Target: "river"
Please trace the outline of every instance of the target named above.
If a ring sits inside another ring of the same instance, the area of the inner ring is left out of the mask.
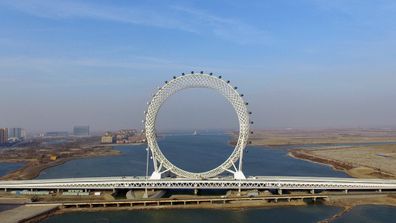
[[[20,168],[25,164],[21,163],[0,163],[0,176],[3,176],[10,172],[11,172]]]

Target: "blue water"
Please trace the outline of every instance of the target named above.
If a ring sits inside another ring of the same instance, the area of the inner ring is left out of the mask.
[[[21,163],[0,163],[0,176],[3,176],[12,171],[16,170],[20,168],[25,164]]]
[[[263,222],[280,223],[286,223],[290,222],[297,223],[313,223],[331,216],[340,210],[339,208],[322,206],[316,205],[318,206],[298,207],[286,207],[266,209],[265,208],[257,209],[223,210],[204,210],[200,209],[194,210],[159,210],[137,211],[104,212],[96,213],[70,213],[59,216],[55,216],[42,222],[47,223],[62,223],[73,222],[96,223],[136,223],[141,223],[145,222],[156,223],[220,223],[224,222],[241,223],[259,223]]]
[[[396,222],[396,207],[388,206],[363,205],[365,206],[359,206],[354,208],[349,212],[334,221],[334,223],[347,223],[351,222],[368,223],[385,223]]]
[[[202,172],[213,168],[225,161],[228,156],[232,153],[233,147],[228,144],[229,139],[229,135],[209,135],[187,136],[168,136],[160,140],[159,144],[165,156],[173,163],[179,167],[186,170],[196,172]],[[42,179],[55,178],[78,177],[119,176],[124,176],[135,175],[144,176],[146,171],[146,145],[137,145],[135,146],[119,146],[115,148],[122,152],[122,156],[102,157],[90,158],[70,161],[62,165],[48,169],[41,173],[38,178]],[[244,158],[244,171],[247,176],[255,176],[259,175],[278,176],[284,175],[295,176],[316,176],[339,177],[349,177],[344,173],[339,171],[335,171],[330,167],[292,158],[287,155],[287,150],[278,148],[249,147]]]
[[[123,222],[139,222],[143,223],[150,222],[188,223],[203,222],[209,223],[214,222],[294,222],[316,222],[329,217],[338,212],[339,208],[317,205],[311,205],[304,207],[294,207],[228,210],[161,210],[139,211],[103,212],[83,213],[70,213],[52,217],[43,222],[50,223],[55,222],[59,223],[66,222],[110,222],[114,223]],[[222,163],[231,154],[233,147],[228,144],[229,136],[225,135],[211,135],[185,136],[168,136],[160,140],[160,147],[167,158],[181,168],[195,172],[208,170]],[[102,157],[69,161],[63,165],[51,168],[40,174],[39,178],[85,177],[94,176],[112,176],[145,175],[146,155],[145,144],[135,146],[121,146],[115,147],[122,152],[122,156]],[[349,177],[342,172],[336,171],[329,167],[287,157],[287,147],[276,148],[260,147],[248,147],[244,162],[244,171],[247,176],[258,175],[320,176],[335,177]],[[354,209],[335,222],[395,222],[396,208],[385,206],[362,206]]]

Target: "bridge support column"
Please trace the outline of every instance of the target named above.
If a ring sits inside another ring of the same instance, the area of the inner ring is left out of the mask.
[[[197,195],[198,193],[198,189],[196,189],[198,188],[194,189],[194,195]]]
[[[279,195],[282,195],[282,189],[278,189],[277,192]]]
[[[311,189],[310,192],[311,194],[315,194],[315,190],[313,189]]]
[[[345,189],[344,192],[346,194],[348,194],[348,189]]]
[[[146,187],[143,195],[143,198],[146,199],[148,198],[148,191]]]
[[[378,189],[378,192],[381,193],[382,191],[382,189]]]

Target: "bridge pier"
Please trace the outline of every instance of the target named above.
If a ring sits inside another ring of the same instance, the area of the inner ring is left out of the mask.
[[[146,187],[143,195],[143,198],[146,199],[148,198],[148,191]]]
[[[194,195],[197,195],[198,193],[198,189],[196,187],[194,190]]]
[[[313,189],[311,189],[310,192],[311,194],[315,194],[315,190]]]
[[[344,192],[346,194],[348,194],[348,189],[345,189]]]
[[[277,192],[279,195],[282,195],[282,189],[278,189]]]

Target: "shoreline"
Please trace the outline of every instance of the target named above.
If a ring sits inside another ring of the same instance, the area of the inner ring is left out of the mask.
[[[41,173],[47,169],[65,164],[67,162],[74,160],[99,157],[113,156],[117,156],[121,154],[121,152],[115,149],[111,154],[88,155],[79,157],[75,157],[61,158],[55,161],[49,163],[36,165],[37,164],[35,160],[26,160],[22,159],[10,160],[6,160],[9,162],[4,162],[0,159],[0,163],[23,163],[23,166],[6,174],[7,175],[0,176],[0,180],[29,180],[37,178]]]
[[[275,208],[291,207],[302,206],[307,206],[311,205],[305,202],[299,202],[297,201],[292,203],[275,203],[263,204],[255,202],[249,203],[242,202],[238,202],[230,204],[222,204],[212,205],[204,204],[196,205],[174,206],[170,205],[158,206],[150,206],[128,207],[116,207],[98,208],[92,209],[88,208],[70,209],[59,208],[45,216],[35,216],[38,218],[29,219],[28,223],[32,222],[42,221],[51,217],[56,216],[72,213],[91,212],[91,213],[98,212],[109,212],[132,211],[138,211],[171,210],[208,210],[233,210],[256,209],[260,209],[264,208],[268,209]]]
[[[316,156],[303,149],[288,150],[288,156],[293,158],[298,159],[317,164],[322,165],[328,166],[337,171],[341,171],[345,173],[351,177],[358,178],[370,178],[391,179],[395,179],[396,177],[394,174],[375,169],[371,167],[362,166],[360,165],[356,165],[352,163],[347,163],[337,160],[324,158],[319,156]],[[373,171],[369,173],[364,173],[363,171],[359,171],[359,167],[361,169],[365,168]]]
[[[261,209],[284,208],[302,206],[321,205],[329,207],[337,207],[341,209],[333,215],[317,222],[320,223],[329,223],[334,221],[348,213],[358,206],[383,206],[396,207],[396,199],[391,202],[382,200],[382,198],[373,199],[369,200],[361,199],[341,199],[344,201],[325,201],[318,204],[312,204],[298,201],[291,203],[269,203],[265,204],[257,202],[246,203],[244,202],[237,202],[229,204],[222,204],[212,205],[205,204],[197,205],[175,206],[170,205],[158,206],[148,206],[126,207],[117,207],[95,208],[96,209],[86,208],[71,209],[59,208],[55,209],[48,213],[48,212],[44,215],[40,215],[23,222],[33,222],[42,221],[49,218],[66,214],[73,213],[89,212],[93,213],[98,212],[109,212],[132,211],[176,210],[206,210],[234,210],[257,209]]]

